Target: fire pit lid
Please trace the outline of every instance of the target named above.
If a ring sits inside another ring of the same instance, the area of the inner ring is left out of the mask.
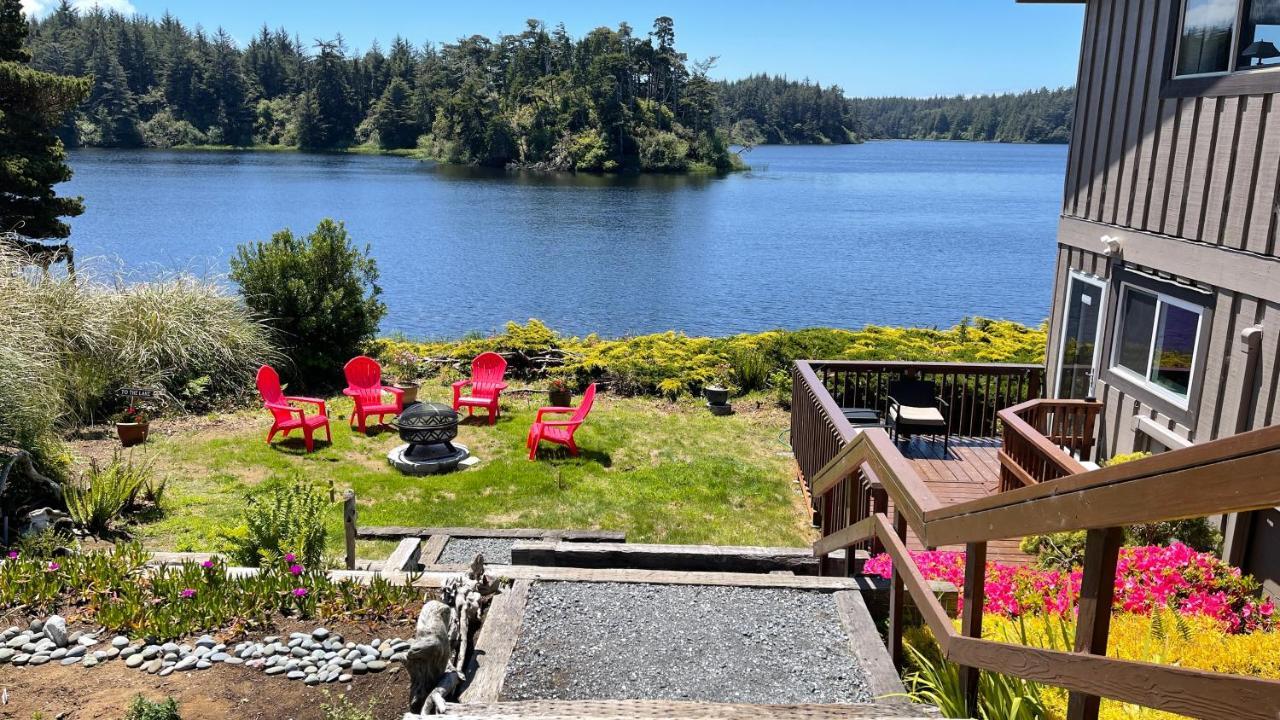
[[[458,414],[449,405],[431,402],[416,402],[407,406],[394,422],[393,426],[399,429],[427,429],[456,426],[458,422]]]

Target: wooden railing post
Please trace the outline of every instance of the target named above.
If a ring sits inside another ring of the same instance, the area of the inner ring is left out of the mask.
[[[1087,530],[1086,551],[1081,584],[1074,652],[1106,656],[1118,554],[1123,541],[1123,529],[1114,527]],[[1096,720],[1099,713],[1100,697],[1072,691],[1069,695],[1067,716],[1068,720]]]
[[[896,561],[893,565],[890,593],[890,605],[888,635],[889,650],[895,667],[900,670],[904,667],[903,642],[903,636],[904,584],[902,570]],[[894,530],[899,539],[906,544],[907,521],[901,510],[896,510],[894,520]]]
[[[345,490],[344,495],[344,524],[346,551],[345,563],[346,569],[351,570],[355,569],[356,552],[357,516],[356,496],[354,490]]]
[[[964,603],[961,632],[966,636],[980,639],[982,635],[982,624],[985,601],[985,572],[987,549],[987,542],[975,542],[966,544],[966,568],[964,592]],[[967,717],[974,718],[979,717],[979,688],[980,672],[978,668],[967,666],[959,667],[961,687],[965,698]]]

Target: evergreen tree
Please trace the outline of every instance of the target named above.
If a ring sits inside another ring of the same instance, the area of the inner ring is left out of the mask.
[[[53,186],[69,179],[72,173],[65,162],[65,153],[61,142],[54,133],[64,115],[84,99],[89,89],[88,79],[59,76],[35,70],[27,65],[30,55],[22,45],[28,30],[19,0],[0,0],[0,230],[13,230],[32,238],[66,238],[70,228],[59,218],[76,216],[84,212],[81,198],[58,197]]]
[[[248,104],[247,84],[243,75],[238,52],[229,36],[219,27],[213,46],[213,54],[208,83],[213,96],[217,99],[217,112],[216,123],[220,130],[223,143],[242,146],[252,144],[254,114]]]
[[[372,113],[373,125],[378,134],[380,146],[385,149],[399,149],[413,147],[416,143],[419,131],[412,102],[411,91],[408,84],[401,78],[395,77],[389,84],[374,108]]]

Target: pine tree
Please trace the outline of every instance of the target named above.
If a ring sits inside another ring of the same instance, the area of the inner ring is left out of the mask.
[[[399,77],[395,77],[388,85],[386,89],[375,105],[372,112],[373,126],[377,130],[380,146],[385,149],[398,149],[415,147],[419,128],[416,120],[409,85]]]
[[[84,99],[89,89],[88,79],[59,76],[34,70],[28,66],[29,55],[22,45],[28,30],[19,0],[0,0],[0,230],[14,230],[32,238],[66,238],[71,228],[59,218],[76,216],[84,212],[81,198],[58,197],[53,186],[69,179],[72,172],[65,162],[65,150],[53,130],[61,123],[63,116]]]

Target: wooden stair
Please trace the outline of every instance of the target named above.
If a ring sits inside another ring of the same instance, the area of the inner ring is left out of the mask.
[[[673,719],[708,720],[830,720],[884,718],[930,720],[942,717],[936,708],[892,702],[840,705],[757,705],[657,700],[608,700],[562,701],[540,700],[536,701],[451,704],[445,718],[487,720],[535,718],[539,720],[650,720]],[[403,720],[418,720],[417,716],[407,714]]]

